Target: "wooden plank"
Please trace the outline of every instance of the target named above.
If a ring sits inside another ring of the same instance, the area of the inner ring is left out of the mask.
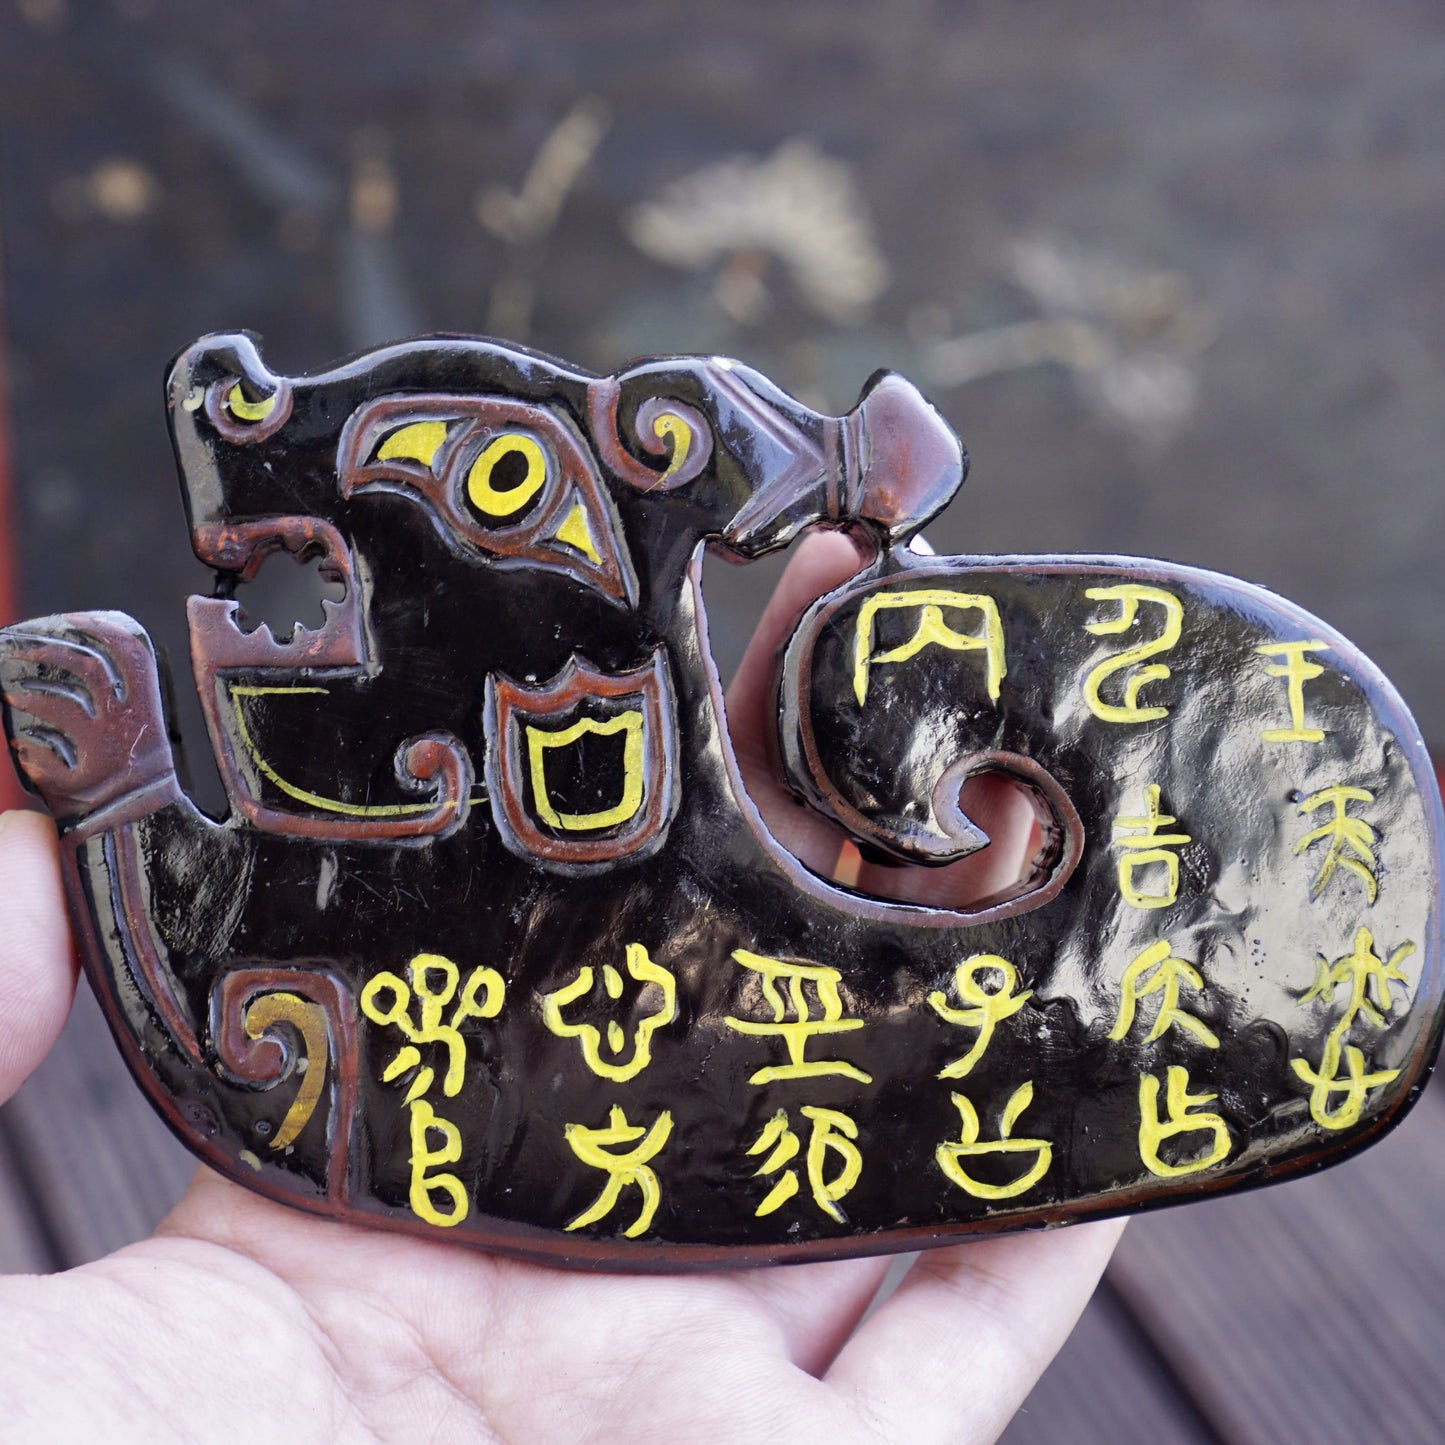
[[[8,366],[3,324],[4,304],[3,269],[0,269],[0,625],[18,617],[18,586],[15,563],[15,546],[16,526],[13,511],[10,471]],[[0,263],[4,253],[0,252]]]
[[[0,1111],[0,1273],[35,1273],[53,1269],[58,1262],[49,1239],[41,1227],[23,1172],[8,1139],[8,1111]],[[15,525],[10,478],[8,367],[5,345],[3,266],[0,266],[0,625],[18,618],[18,589],[15,566]],[[23,796],[9,764],[0,760],[0,811],[20,804]]]
[[[19,619],[19,593],[16,565],[17,525],[13,507],[10,473],[10,426],[7,352],[5,345],[3,264],[0,264],[0,625]],[[0,764],[0,810],[20,806],[23,795],[17,780],[8,765]],[[0,250],[0,263],[3,263],[3,250]]]
[[[1308,1180],[1143,1218],[1132,1224],[1109,1277],[1221,1437],[1245,1445],[1291,1439],[1326,1445],[1362,1440],[1403,1445],[1445,1438],[1445,1394],[1439,1387],[1438,1344],[1445,1328],[1445,1103],[1436,1089],[1395,1132],[1364,1155]]]
[[[94,1259],[148,1234],[179,1197],[194,1170],[194,1160],[169,1133],[129,1077],[94,998],[83,984],[75,1007],[58,1044],[4,1111],[9,1140],[19,1161],[21,1175],[34,1191],[34,1205],[55,1245],[54,1264],[63,1268]]]
[[[49,1272],[58,1266],[58,1256],[39,1219],[23,1168],[15,1157],[6,1129],[8,1110],[0,1110],[0,1274],[35,1273]]]
[[[1112,1445],[1206,1445],[1216,1438],[1153,1355],[1115,1291],[1106,1281],[1095,1295],[1071,1337],[1001,1437],[1002,1445],[1057,1445],[1061,1442],[1107,1442]]]

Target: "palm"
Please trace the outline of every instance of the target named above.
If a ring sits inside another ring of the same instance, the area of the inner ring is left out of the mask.
[[[17,1438],[77,1439],[119,1438],[220,1440],[292,1437],[326,1439],[683,1440],[993,1438],[1060,1342],[1113,1243],[1108,1226],[959,1246],[926,1256],[890,1301],[849,1338],[887,1268],[880,1259],[706,1276],[590,1276],[308,1218],[256,1198],[204,1171],[155,1237],[62,1277],[8,1280],[0,1301],[13,1314],[9,1426]]]
[[[16,1438],[257,1440],[285,1434],[309,1439],[714,1440],[992,1439],[1066,1335],[1118,1236],[1112,1224],[975,1242],[926,1254],[890,1300],[859,1325],[888,1267],[883,1259],[685,1277],[577,1273],[307,1217],[262,1200],[204,1170],[153,1238],[63,1276],[3,1281],[0,1311],[10,1316],[4,1425]],[[0,848],[0,1098],[17,1087],[58,1033],[73,980],[52,837],[38,818],[8,815]],[[854,565],[847,544],[832,538],[803,553],[759,629],[733,697],[733,726],[755,789],[804,857],[836,845],[802,813],[766,796],[760,765],[769,661],[790,614]],[[983,799],[996,846],[948,886],[988,891],[1020,866],[1028,834],[1000,799]],[[920,897],[941,885],[925,878]]]

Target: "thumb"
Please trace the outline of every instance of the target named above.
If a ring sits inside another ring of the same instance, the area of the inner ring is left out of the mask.
[[[75,989],[76,965],[70,940],[54,825],[39,814],[16,811],[0,813],[0,1102],[10,1097],[50,1050],[64,1025]]]

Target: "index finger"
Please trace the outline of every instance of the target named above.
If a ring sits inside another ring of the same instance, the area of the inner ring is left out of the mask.
[[[930,1441],[995,1440],[1064,1342],[1091,1295],[1123,1229],[1125,1221],[1116,1219],[1053,1230],[975,1240],[923,1253],[895,1293],[858,1329],[824,1377],[825,1384],[843,1394],[888,1439],[906,1439],[913,1445]]]

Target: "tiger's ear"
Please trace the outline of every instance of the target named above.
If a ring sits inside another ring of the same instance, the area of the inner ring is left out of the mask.
[[[844,514],[879,527],[894,543],[908,539],[948,505],[967,477],[969,457],[956,433],[912,383],[896,373],[881,370],[868,381],[854,410],[841,420],[845,431],[856,432],[856,441],[845,468]]]
[[[714,444],[712,428],[697,407],[677,398],[653,394],[627,396],[624,388],[627,376],[599,378],[588,390],[589,421],[599,457],[620,479],[644,491],[668,490],[685,485],[699,475],[711,457]]]
[[[177,430],[181,418],[200,412],[222,438],[239,445],[265,440],[279,430],[291,414],[292,392],[288,380],[272,372],[261,358],[253,335],[240,332],[204,336],[176,358],[171,368],[166,386],[173,431]]]

